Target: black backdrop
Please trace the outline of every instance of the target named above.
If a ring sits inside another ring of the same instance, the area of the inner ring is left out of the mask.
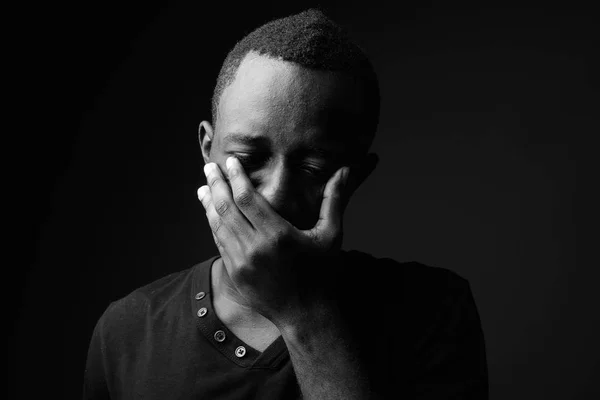
[[[26,112],[18,136],[23,163],[17,164],[19,202],[17,231],[19,256],[6,264],[7,310],[15,323],[8,349],[14,360],[18,398],[79,397],[87,347],[93,326],[108,303],[151,281],[217,254],[195,189],[203,184],[202,161],[196,134],[199,122],[210,117],[210,95],[222,60],[235,41],[265,21],[320,4],[331,17],[348,27],[356,41],[370,54],[381,80],[383,105],[379,133],[372,148],[382,160],[376,172],[356,195],[345,216],[345,247],[403,261],[414,260],[451,269],[469,279],[480,311],[487,342],[492,399],[588,399],[598,395],[599,322],[596,269],[576,258],[575,190],[576,186],[576,146],[598,131],[598,87],[593,12],[574,3],[554,8],[547,5],[488,6],[451,2],[244,2],[193,2],[107,1],[24,7],[22,24],[12,34],[25,44],[15,46],[17,65],[30,86],[17,92]]]

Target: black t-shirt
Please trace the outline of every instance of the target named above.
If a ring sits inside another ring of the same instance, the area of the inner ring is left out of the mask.
[[[261,353],[239,339],[218,319],[213,308],[210,276],[212,263],[220,256],[214,256],[190,268],[167,276],[134,291],[125,297],[110,304],[97,323],[90,342],[84,380],[84,399],[300,399],[300,393],[286,345],[281,336]],[[468,281],[451,271],[414,262],[400,263],[388,258],[377,258],[359,251],[344,251],[337,296],[342,313],[359,345],[360,356],[367,365],[372,385],[383,398],[398,399],[488,399],[488,378],[484,339],[479,316]]]

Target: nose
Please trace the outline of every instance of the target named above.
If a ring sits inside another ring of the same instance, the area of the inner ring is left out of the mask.
[[[273,162],[270,168],[266,169],[257,187],[257,191],[266,199],[274,210],[289,222],[293,223],[294,217],[298,215],[299,188],[294,187],[293,177],[291,173],[290,168],[286,166],[284,160],[279,159]]]

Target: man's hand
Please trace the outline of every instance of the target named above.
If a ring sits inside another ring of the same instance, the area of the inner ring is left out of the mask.
[[[212,162],[205,165],[207,184],[198,189],[198,195],[205,209],[214,239],[230,278],[249,306],[270,320],[277,326],[293,325],[296,317],[321,307],[326,300],[326,278],[329,274],[322,269],[334,269],[328,263],[337,261],[342,243],[343,212],[349,196],[344,194],[344,175],[350,172],[348,167],[342,167],[334,173],[325,186],[319,219],[311,230],[299,230],[273,210],[267,200],[253,187],[242,166],[236,158],[230,157],[226,162],[231,189],[225,180],[217,164]]]

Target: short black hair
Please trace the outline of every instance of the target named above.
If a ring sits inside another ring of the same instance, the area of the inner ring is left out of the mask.
[[[375,134],[379,120],[380,96],[377,76],[370,61],[362,49],[351,40],[343,28],[327,17],[320,9],[309,9],[300,13],[271,21],[254,30],[238,42],[228,54],[220,70],[212,99],[212,112],[213,124],[217,123],[219,101],[224,89],[231,84],[242,61],[248,53],[252,51],[272,58],[295,63],[305,68],[330,71],[338,71],[346,73],[364,84],[366,103],[364,123],[366,131],[361,129],[367,136],[367,148],[369,147]]]

